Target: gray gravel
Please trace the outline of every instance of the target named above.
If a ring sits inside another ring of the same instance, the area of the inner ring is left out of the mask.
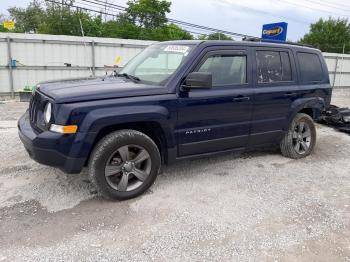
[[[79,175],[67,175],[55,169],[37,164],[27,156],[17,136],[16,121],[27,105],[20,103],[10,102],[0,105],[0,196],[0,261],[265,261],[350,261],[350,136],[318,124],[318,140],[315,153],[308,158],[296,161],[282,157],[276,150],[247,153],[239,155],[235,154],[182,162],[165,168],[154,186],[144,195],[136,199],[122,202],[106,201],[95,195],[95,191],[87,179],[86,171]],[[350,96],[335,92],[333,104],[339,99],[343,106],[350,103]]]

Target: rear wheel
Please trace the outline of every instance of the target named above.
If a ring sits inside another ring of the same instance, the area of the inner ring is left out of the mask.
[[[312,119],[308,114],[298,113],[292,122],[290,127],[280,144],[281,151],[283,155],[290,158],[297,159],[305,157],[311,154],[314,148],[316,141],[316,129],[314,123]]]
[[[91,155],[89,165],[89,174],[93,183],[100,194],[106,198],[122,200],[135,197],[146,191],[154,182],[158,174],[161,163],[159,150],[153,141],[149,137],[142,133],[134,130],[121,130],[108,135],[97,144]]]

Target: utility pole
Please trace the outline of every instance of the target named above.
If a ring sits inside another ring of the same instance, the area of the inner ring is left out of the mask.
[[[64,0],[61,1],[60,16],[60,29],[59,29],[62,34],[63,29],[62,31],[63,25],[63,9],[65,2],[64,4]]]
[[[104,11],[105,15],[104,18],[104,22],[108,21],[107,20],[107,8],[108,0],[105,0],[105,11],[104,9],[105,13]]]
[[[344,61],[345,49],[346,44],[344,42],[343,46],[341,64],[340,70],[339,75],[340,73],[339,82],[340,87],[341,85],[342,77],[343,65]]]

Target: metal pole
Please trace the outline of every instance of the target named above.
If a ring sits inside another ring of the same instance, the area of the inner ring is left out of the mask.
[[[105,2],[105,14],[104,21],[106,24],[107,20],[107,2],[108,4],[107,0]]]
[[[9,75],[9,79],[11,91],[11,97],[13,100],[14,96],[14,91],[13,74],[12,60],[11,47],[11,39],[8,35],[7,40],[7,45],[8,57]]]
[[[91,43],[92,51],[92,76],[95,76],[95,42],[93,39]]]
[[[334,75],[332,88],[334,88],[336,82],[337,70],[339,57],[337,55],[335,65]]]
[[[344,42],[343,47],[343,51],[341,64],[340,71],[339,84],[340,88],[342,85],[342,80],[343,66],[344,62],[345,46],[346,45]]]

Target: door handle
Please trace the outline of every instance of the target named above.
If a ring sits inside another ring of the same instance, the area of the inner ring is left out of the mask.
[[[240,97],[237,97],[233,98],[233,102],[250,101],[248,100],[250,100],[250,97],[238,96]]]
[[[285,93],[284,96],[287,97],[294,97],[298,94],[297,93],[289,92],[287,93]]]

